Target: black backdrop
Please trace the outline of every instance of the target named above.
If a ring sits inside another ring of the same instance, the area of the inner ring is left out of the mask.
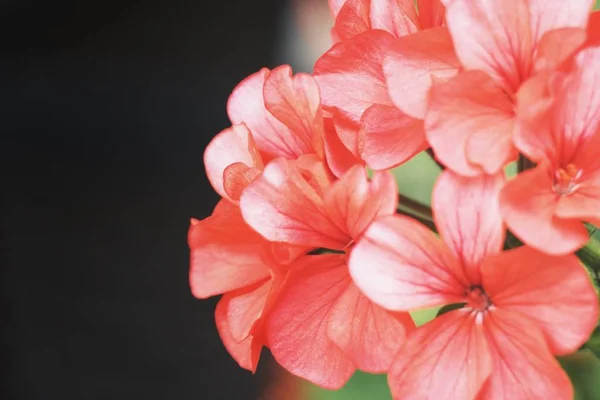
[[[228,125],[225,109],[226,96],[240,79],[264,66],[271,66],[282,0],[261,1],[129,0],[46,1],[4,0],[0,4],[0,43],[1,47],[0,102],[2,201],[2,243],[3,399],[256,399],[269,371],[264,364],[256,376],[238,368],[221,345],[212,319],[216,299],[206,301],[194,300],[189,291],[186,235],[190,216],[206,217],[217,200],[204,175],[201,154],[211,137]]]

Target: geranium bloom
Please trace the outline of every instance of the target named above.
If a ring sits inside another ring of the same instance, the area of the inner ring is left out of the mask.
[[[581,221],[600,222],[600,48],[588,48],[577,55],[570,72],[557,72],[548,79],[540,78],[525,86],[519,98],[520,118],[519,128],[515,143],[521,152],[539,165],[535,168],[522,173],[506,184],[501,197],[501,211],[510,230],[526,243],[542,251],[553,254],[563,254],[571,252],[584,245],[588,238],[587,231]]]
[[[516,159],[517,153],[512,143],[515,121],[515,97],[522,84],[537,72],[550,68],[558,64],[580,45],[585,38],[584,30],[570,29],[555,30],[562,28],[585,28],[593,0],[553,0],[504,0],[501,6],[496,2],[485,0],[443,0],[446,10],[446,22],[452,36],[457,56],[465,70],[449,81],[433,85],[426,120],[427,137],[438,159],[454,171],[467,176],[472,176],[484,173],[493,174],[502,169],[507,163]]]
[[[234,125],[218,134],[206,148],[204,162],[209,180],[214,188],[223,198],[211,216],[201,221],[192,220],[188,240],[191,251],[190,282],[193,294],[200,299],[225,293],[217,307],[215,316],[219,332],[226,348],[242,367],[255,371],[262,346],[266,344],[263,323],[285,277],[288,264],[309,249],[269,242],[250,228],[243,220],[238,203],[242,191],[262,173],[266,162],[274,157],[296,158],[304,154],[313,154],[317,157],[323,157],[323,126],[318,87],[309,75],[299,74],[292,78],[290,66],[282,66],[271,71],[264,69],[248,77],[235,88],[228,102],[228,113]]]
[[[420,15],[416,13],[413,1],[380,0],[362,1],[349,0],[345,2],[332,2],[332,12],[337,16],[334,30],[344,40],[334,46],[316,62],[314,70],[321,92],[323,104],[327,110],[333,113],[338,135],[345,146],[356,158],[362,160],[373,169],[387,169],[403,163],[427,147],[422,118],[398,109],[390,96],[384,73],[384,58],[392,52],[404,49],[412,55],[419,54],[419,68],[426,68],[446,76],[449,63],[458,65],[447,30],[443,28],[425,29],[442,24],[443,7],[436,1],[419,1]],[[428,75],[423,79],[421,69],[419,73],[408,77],[413,84],[400,97],[419,98],[422,104],[431,81]],[[425,53],[431,62],[423,62]]]
[[[422,225],[407,217],[397,216],[381,217],[371,224],[350,255],[350,272],[356,284],[373,301],[390,310],[401,311],[462,302],[464,307],[447,313],[420,327],[410,335],[391,366],[388,379],[395,399],[573,399],[573,390],[570,382],[553,355],[570,353],[579,348],[589,336],[597,323],[598,309],[597,297],[589,276],[574,255],[552,257],[525,246],[501,253],[505,231],[499,214],[497,195],[504,180],[500,175],[464,178],[446,170],[437,181],[433,195],[434,216],[442,241]]]
[[[345,252],[350,249],[371,221],[378,216],[395,214],[397,195],[394,178],[387,172],[375,174],[372,181],[368,181],[364,168],[355,165],[340,181],[333,182],[325,166],[313,156],[304,156],[295,161],[276,159],[267,166],[262,175],[244,190],[240,202],[244,218],[250,226],[269,240],[304,246],[334,250],[342,254],[322,254],[302,257],[292,264],[285,285],[267,319],[267,333],[269,346],[276,360],[289,371],[326,388],[341,388],[357,368],[371,372],[385,372],[401,343],[407,330],[415,326],[407,313],[390,313],[375,305],[362,295],[349,276]]]

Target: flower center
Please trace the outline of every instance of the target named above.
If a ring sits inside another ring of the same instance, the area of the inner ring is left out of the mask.
[[[573,164],[568,164],[565,168],[560,168],[554,172],[553,183],[553,188],[556,193],[562,195],[568,195],[575,191],[578,185],[578,181],[582,174],[582,170],[578,168]]]
[[[466,293],[467,301],[467,306],[473,309],[481,311],[485,311],[492,305],[491,301],[483,289],[479,286],[474,285],[467,289]]]

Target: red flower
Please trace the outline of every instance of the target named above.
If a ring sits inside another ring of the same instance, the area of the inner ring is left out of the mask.
[[[234,125],[218,134],[206,148],[204,162],[209,180],[214,188],[223,198],[211,216],[201,221],[192,220],[188,240],[191,251],[190,282],[193,294],[200,299],[223,293],[215,314],[218,329],[224,344],[230,353],[242,367],[254,371],[262,348],[266,344],[264,321],[272,304],[275,300],[287,273],[287,264],[305,252],[308,248],[269,242],[250,228],[243,219],[238,204],[239,198],[248,185],[260,176],[266,162],[274,157],[296,158],[304,154],[313,154],[323,158],[323,122],[318,88],[310,75],[300,74],[292,77],[290,66],[282,66],[271,71],[263,69],[247,78],[236,87],[228,101],[228,113]]]
[[[408,313],[388,313],[365,298],[351,281],[348,271],[345,254],[323,254],[302,257],[292,264],[284,287],[267,320],[267,332],[269,345],[276,360],[289,371],[326,388],[340,388],[357,368],[371,372],[385,372],[401,343],[407,330],[414,326]],[[240,201],[243,216],[250,226],[270,241],[278,241],[296,245],[330,249],[345,253],[361,235],[371,221],[379,215],[392,215],[396,211],[397,195],[394,178],[388,173],[376,173],[371,182],[367,180],[366,173],[361,166],[355,166],[340,180],[333,183],[324,165],[313,156],[304,156],[295,161],[276,159],[268,165],[262,175],[245,190]]]
[[[564,254],[572,252],[584,245],[588,238],[587,232],[580,220],[600,223],[600,117],[600,48],[589,48],[584,50],[576,56],[571,73],[557,72],[550,79],[539,78],[527,85],[519,97],[520,123],[515,142],[521,152],[539,165],[535,168],[520,174],[506,185],[501,196],[502,213],[511,231],[529,245],[550,254]]]
[[[411,334],[393,362],[388,379],[395,399],[511,399],[534,398],[572,399],[573,393],[570,381],[553,356],[573,352],[585,342],[597,323],[598,305],[595,291],[589,277],[574,255],[551,257],[525,246],[501,253],[504,237],[504,229],[498,210],[497,194],[504,180],[500,175],[463,178],[447,170],[439,179],[433,192],[433,212],[442,241],[423,226],[410,218],[398,216],[381,217],[371,224],[350,255],[350,272],[358,287],[373,301],[390,310],[401,311],[461,302],[465,307],[447,313],[424,325]]]
[[[561,28],[585,28],[593,0],[573,0],[568,2],[568,8],[562,0],[505,0],[500,8],[496,2],[481,0],[442,0],[446,7],[446,22],[452,36],[457,55],[465,70],[449,81],[433,85],[426,120],[427,138],[439,160],[459,174],[469,176],[485,173],[492,174],[498,172],[508,163],[516,159],[517,153],[512,142],[515,120],[514,99],[521,85],[537,72],[557,65],[581,45],[584,39],[583,32],[576,29],[553,30]]]
[[[438,71],[447,67],[445,63],[448,50],[453,58],[452,46],[446,30],[442,28],[426,29],[441,25],[443,18],[443,6],[437,1],[420,1],[418,17],[412,0],[349,0],[329,2],[336,20],[335,31],[342,40],[319,59],[315,65],[315,77],[321,89],[323,106],[334,115],[334,124],[338,120],[342,121],[346,128],[340,130],[347,134],[341,141],[356,158],[362,160],[374,170],[388,169],[405,162],[427,147],[422,118],[396,104],[395,91],[388,92],[388,85],[398,85],[398,81],[386,82],[384,58],[395,51],[404,49],[412,55],[420,53],[420,59],[412,65],[413,70],[418,69],[417,73],[406,73],[396,80],[403,79],[411,85],[403,90],[400,99],[409,98],[408,102],[424,102],[426,93],[430,85],[429,75],[423,73],[423,69]],[[422,53],[428,54],[429,58],[424,62]]]

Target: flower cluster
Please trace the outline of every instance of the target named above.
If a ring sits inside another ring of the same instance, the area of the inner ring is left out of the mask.
[[[246,78],[233,91],[226,106],[232,126],[217,134],[203,155],[209,181],[222,198],[209,218],[192,221],[189,232],[191,255],[190,284],[198,299],[223,294],[216,310],[216,325],[226,348],[241,367],[255,371],[263,345],[268,347],[279,364],[292,373],[325,388],[340,389],[356,370],[386,374],[395,399],[573,399],[573,387],[554,356],[573,353],[587,341],[598,322],[598,298],[591,278],[574,253],[588,242],[586,224],[600,223],[600,16],[591,12],[593,0],[418,0],[346,0],[330,0],[333,45],[315,64],[313,74],[292,74],[290,66],[264,69]],[[431,196],[431,223],[425,224],[398,210],[398,191],[391,170],[426,149],[443,168]],[[429,323],[416,328],[409,311],[453,304]],[[505,167],[518,160],[518,175],[506,178]],[[507,246],[507,228],[523,245]]]

